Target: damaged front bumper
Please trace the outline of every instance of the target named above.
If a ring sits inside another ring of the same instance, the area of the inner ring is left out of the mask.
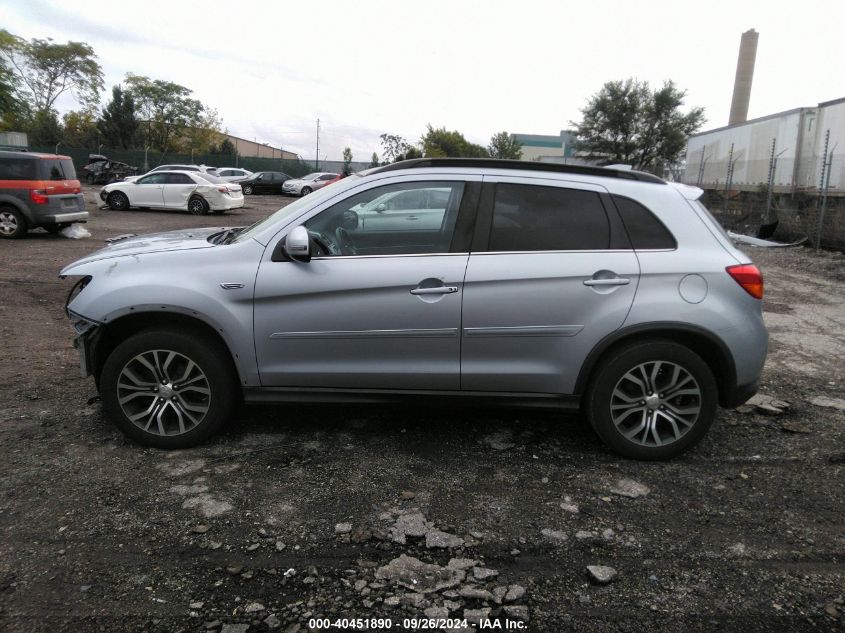
[[[99,324],[95,322],[68,311],[72,324],[78,336],[74,339],[73,344],[79,353],[81,375],[84,379],[94,373],[94,350],[101,334],[101,328]]]

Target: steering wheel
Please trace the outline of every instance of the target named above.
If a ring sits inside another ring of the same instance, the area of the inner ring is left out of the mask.
[[[344,227],[337,227],[335,231],[336,242],[343,256],[344,255],[357,255],[357,249],[348,232]]]

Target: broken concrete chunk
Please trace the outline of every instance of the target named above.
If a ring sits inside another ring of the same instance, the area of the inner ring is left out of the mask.
[[[645,485],[630,479],[621,479],[616,484],[616,485],[610,488],[610,492],[617,495],[632,498],[644,497],[650,493],[650,488]]]
[[[454,569],[467,570],[477,565],[478,561],[472,559],[464,558],[451,558],[447,564],[447,567]]]
[[[336,534],[347,534],[352,531],[352,524],[347,522],[341,523],[336,524],[334,530]]]
[[[525,596],[526,591],[524,587],[520,585],[513,584],[508,587],[507,593],[504,598],[504,602],[513,602],[517,601],[521,599]]]
[[[608,584],[616,578],[618,574],[614,567],[591,565],[586,567],[591,579],[591,580],[599,584]]]
[[[468,585],[464,585],[460,590],[459,595],[463,598],[471,600],[489,601],[493,601],[493,594],[489,591]]]
[[[466,577],[465,571],[422,562],[418,559],[404,554],[392,560],[386,565],[377,569],[375,573],[376,578],[390,581],[420,593],[431,593],[459,585]]]
[[[480,609],[464,609],[463,616],[466,621],[470,624],[479,625],[482,621],[486,621],[489,617],[491,609],[489,608],[482,608]]]
[[[493,569],[482,567],[475,567],[472,571],[473,575],[476,580],[486,580],[498,576],[499,572]]]
[[[564,532],[560,530],[553,530],[549,528],[544,528],[546,529],[541,530],[541,534],[551,541],[558,543],[564,542],[568,540],[568,535]]]
[[[817,406],[837,409],[841,411],[845,411],[845,399],[837,398],[833,398],[822,396],[817,396],[809,400],[810,404]]]
[[[449,614],[449,610],[445,607],[431,607],[424,609],[423,614],[424,612],[425,617],[433,620],[440,619],[444,619],[448,618]]]
[[[426,548],[454,548],[462,546],[465,542],[460,537],[435,529],[431,529],[425,534],[426,538]]]

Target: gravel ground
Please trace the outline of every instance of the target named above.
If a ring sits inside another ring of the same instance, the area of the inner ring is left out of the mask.
[[[196,226],[248,224],[290,201],[276,196],[250,196],[247,208],[222,216],[195,217],[180,213],[98,211],[93,188],[85,188],[91,207],[90,238],[72,240],[35,231],[25,240],[0,242],[0,330],[4,342],[0,386],[0,631],[306,631],[311,618],[392,617],[393,629],[402,631],[404,618],[478,619],[531,631],[841,631],[845,622],[845,395],[845,257],[803,249],[752,250],[767,279],[766,317],[773,338],[761,392],[777,401],[721,413],[709,436],[688,455],[667,463],[640,463],[620,459],[601,446],[580,417],[533,411],[327,407],[248,407],[239,412],[223,435],[201,448],[178,452],[147,449],[129,443],[103,418],[92,380],[81,380],[62,304],[71,282],[57,279],[58,269],[116,234]]]

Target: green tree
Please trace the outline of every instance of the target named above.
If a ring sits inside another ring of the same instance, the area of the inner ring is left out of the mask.
[[[234,144],[226,137],[221,143],[219,149],[219,153],[222,154],[232,156],[236,155],[236,148]]]
[[[27,41],[4,30],[0,39],[0,55],[16,78],[32,112],[36,114],[53,110],[57,99],[69,91],[85,109],[99,102],[99,94],[103,88],[103,72],[92,47],[83,42],[69,41],[65,44],[56,43],[51,39],[32,39]]]
[[[107,146],[128,149],[134,147],[137,131],[139,124],[136,114],[134,98],[119,85],[115,85],[112,90],[112,99],[103,110],[97,123],[103,141]]]
[[[186,87],[172,82],[156,80],[130,73],[126,75],[127,93],[133,98],[138,115],[145,145],[163,152],[174,151],[185,148],[199,150],[203,150],[216,140],[220,123],[216,112],[207,108],[198,100],[191,97],[192,91]],[[192,128],[210,128],[212,133],[188,131]]]
[[[379,162],[379,158],[377,153],[373,152],[369,166],[371,168],[378,167],[380,163]]]
[[[27,123],[28,143],[33,146],[52,146],[63,140],[62,129],[55,111],[51,110],[42,110],[35,113]]]
[[[426,134],[421,139],[424,155],[428,157],[468,157],[475,158],[488,156],[488,152],[484,147],[470,142],[460,133],[456,131],[447,131],[445,127],[435,129],[429,123]]]
[[[62,142],[69,147],[82,147],[94,150],[98,148],[100,136],[94,112],[91,110],[80,110],[76,111],[70,111],[63,116],[63,125]]]
[[[671,81],[666,81],[660,89],[652,90],[647,82],[628,80],[606,82],[597,94],[592,96],[582,111],[583,121],[575,124],[577,136],[576,149],[592,157],[611,163],[629,164],[638,169],[657,171],[664,165],[676,163],[683,151],[690,135],[699,130],[704,121],[704,108],[694,106],[686,114],[680,110],[687,92],[681,90]]]
[[[353,157],[352,151],[350,147],[345,147],[343,151],[343,158],[344,162],[343,171],[345,173],[349,173],[350,167]]]
[[[391,163],[404,160],[409,152],[416,149],[402,137],[397,135],[385,134],[380,135],[382,150],[382,154],[386,163]]]
[[[498,159],[506,159],[519,160],[522,155],[522,146],[512,135],[505,131],[493,134],[487,149],[490,157]]]
[[[14,73],[5,51],[16,43],[16,38],[5,30],[0,29],[0,130],[23,129],[23,123],[30,117],[26,104],[21,97],[19,89],[19,79]]]

